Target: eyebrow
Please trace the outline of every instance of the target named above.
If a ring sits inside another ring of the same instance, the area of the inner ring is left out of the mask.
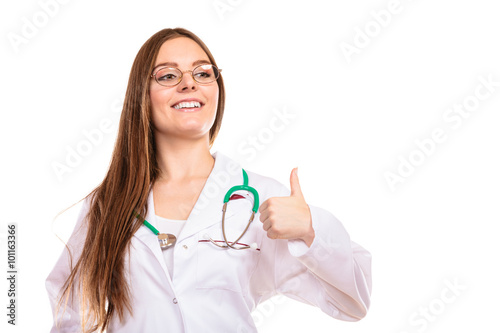
[[[157,65],[153,68],[153,70],[157,68],[157,67],[164,66],[178,67],[179,65],[175,62],[164,62]],[[192,65],[193,67],[201,64],[211,64],[211,62],[207,60],[197,60],[192,63]]]

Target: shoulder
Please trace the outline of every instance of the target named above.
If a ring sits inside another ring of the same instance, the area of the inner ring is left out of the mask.
[[[82,202],[81,207],[79,211],[77,219],[67,245],[71,244],[78,247],[83,246],[87,234],[88,228],[88,216],[92,207],[94,203],[95,197],[95,193],[91,192],[86,196],[78,202]]]
[[[221,152],[217,152],[217,156],[221,159],[223,166],[223,170],[228,170],[231,175],[232,175],[233,181],[241,181],[241,169],[244,169],[248,176],[248,185],[255,188],[259,192],[259,196],[262,198],[276,196],[289,196],[290,190],[286,186],[277,180],[271,177],[255,172],[248,168],[242,163],[235,160]]]
[[[274,178],[257,173],[250,170],[245,169],[248,175],[249,180],[248,181],[250,186],[254,187],[258,190],[262,197],[287,196],[289,195],[290,191],[286,186]]]

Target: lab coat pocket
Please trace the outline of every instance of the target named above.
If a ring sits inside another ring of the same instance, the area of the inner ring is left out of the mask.
[[[250,248],[238,250],[226,247],[219,247],[210,242],[209,237],[220,245],[225,245],[222,229],[222,220],[216,223],[198,233],[197,267],[196,286],[198,288],[220,289],[229,290],[236,292],[241,292],[247,289],[249,280],[256,266],[261,255],[260,250],[263,234],[262,224],[259,220],[259,214],[257,213],[244,235],[240,238],[235,246],[256,245],[256,248]],[[225,232],[227,240],[230,243],[236,240],[242,234],[246,227],[251,216],[251,212],[252,204],[247,200],[231,200],[226,213],[225,224]]]

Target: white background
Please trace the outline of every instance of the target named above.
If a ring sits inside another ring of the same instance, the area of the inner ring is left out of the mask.
[[[2,1],[0,7],[1,37],[1,203],[2,267],[6,267],[5,242],[7,223],[18,223],[18,271],[17,326],[6,325],[7,279],[1,278],[1,332],[47,332],[51,325],[51,313],[44,282],[64,246],[55,234],[64,239],[72,229],[80,204],[54,219],[57,213],[76,202],[98,185],[106,173],[116,134],[120,108],[115,107],[125,91],[132,62],[139,48],[152,34],[164,28],[181,26],[193,31],[208,45],[224,75],[227,93],[226,109],[222,129],[212,151],[220,151],[244,164],[245,168],[275,178],[288,186],[291,169],[299,165],[299,179],[307,202],[328,210],[343,222],[352,239],[368,249],[373,255],[373,303],[366,318],[357,323],[339,322],[316,308],[295,301],[258,307],[259,332],[301,332],[309,328],[317,332],[491,332],[498,329],[498,305],[500,273],[498,235],[500,187],[499,128],[500,85],[496,87],[455,129],[443,117],[449,108],[473,98],[480,76],[500,82],[498,33],[500,22],[494,0],[455,1],[401,0],[389,23],[381,28],[370,13],[387,9],[390,1],[193,0],[189,1],[69,1],[59,7],[37,32],[15,48],[8,36],[22,36],[23,25],[44,17],[39,1]],[[113,126],[72,171],[59,178],[53,168],[54,162],[65,163],[69,147],[74,149],[86,139],[82,131],[96,130],[103,119],[109,119]],[[444,131],[446,136],[414,169],[391,189],[384,175],[388,171],[397,174],[401,159],[419,155],[415,140],[428,140],[436,127]],[[274,110],[287,110],[295,115],[281,132],[275,132],[253,159],[237,150],[253,136],[261,138],[275,115]],[[347,58],[340,48],[342,42],[354,45],[357,37],[358,52]],[[361,46],[359,32],[368,27],[372,36]],[[463,286],[455,294],[448,289],[446,280]],[[223,13],[215,9],[217,3],[229,6]],[[428,320],[417,314],[430,307]],[[448,302],[440,300],[444,292]]]

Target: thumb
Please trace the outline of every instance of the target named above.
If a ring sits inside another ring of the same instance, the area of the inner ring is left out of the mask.
[[[290,181],[291,195],[289,196],[298,196],[303,197],[303,196],[299,182],[298,176],[297,171],[298,173],[298,169],[297,167],[293,169],[290,176]]]

